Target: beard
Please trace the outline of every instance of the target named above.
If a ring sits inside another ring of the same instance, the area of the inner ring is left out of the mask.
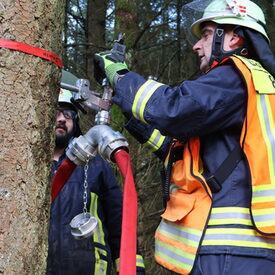
[[[55,139],[55,146],[58,148],[66,148],[68,145],[71,139],[74,135],[74,131],[72,130],[70,131],[69,131],[64,135],[60,134],[56,134]]]

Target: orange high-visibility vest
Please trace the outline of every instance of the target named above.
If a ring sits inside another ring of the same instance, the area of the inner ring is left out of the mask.
[[[208,238],[208,233],[215,234],[215,230],[206,230],[207,224],[213,224],[214,218],[218,211],[229,211],[222,209],[213,209],[211,214],[212,200],[212,195],[204,177],[200,174],[200,138],[190,138],[184,147],[182,160],[177,161],[172,168],[170,192],[170,197],[165,211],[162,215],[162,220],[155,233],[155,257],[157,262],[166,268],[180,274],[189,274],[194,265],[199,247],[204,241],[206,245],[238,245],[246,247],[255,247],[275,249],[275,239],[267,239],[262,236],[275,236],[275,127],[274,123],[275,117],[275,82],[273,77],[256,61],[235,56],[230,58],[244,77],[247,85],[248,96],[247,113],[244,121],[240,140],[240,144],[248,161],[251,175],[252,195],[251,210],[252,222],[249,216],[249,209],[229,208],[236,216],[245,217],[249,222],[242,218],[246,225],[253,224],[258,233],[252,229],[244,229],[241,233],[245,241],[234,240],[235,232],[226,232],[230,238],[227,243],[212,243]],[[183,145],[177,142],[176,146]],[[220,230],[219,235],[224,234]]]
[[[243,125],[240,142],[248,161],[251,174],[252,194],[251,211],[254,225],[261,234],[275,236],[275,127],[274,123],[275,117],[275,82],[273,77],[256,61],[238,57],[233,57],[232,59],[243,75],[247,84],[248,96],[247,114]]]

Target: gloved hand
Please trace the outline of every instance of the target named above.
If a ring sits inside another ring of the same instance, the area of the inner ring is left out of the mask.
[[[116,53],[111,51],[105,51],[107,52],[98,53],[94,55],[94,76],[98,83],[102,84],[103,79],[107,77],[107,78],[112,86],[115,86],[117,82],[123,75],[129,71],[127,66],[125,62],[123,61],[124,57],[119,54]]]

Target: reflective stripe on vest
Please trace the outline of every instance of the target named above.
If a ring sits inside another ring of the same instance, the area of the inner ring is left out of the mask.
[[[136,118],[146,123],[145,119],[144,118],[144,113],[145,107],[148,101],[153,94],[160,86],[164,85],[164,84],[157,82],[153,80],[148,80],[140,87],[136,94],[132,107],[132,112],[135,118]]]
[[[197,249],[199,245],[202,234],[202,231],[197,230],[182,226],[175,223],[170,222],[163,219],[160,224],[157,230],[155,238],[155,255],[156,259],[160,264],[164,265],[169,265],[171,270],[178,272],[182,274],[187,274],[191,271],[196,255]],[[173,265],[175,267],[170,267]]]
[[[154,129],[151,136],[147,142],[146,141],[145,146],[149,146],[153,152],[157,151],[161,146],[162,145],[164,140],[165,140],[165,136],[162,136],[158,130]]]
[[[220,225],[237,224],[249,226],[252,226],[252,223],[249,208],[237,207],[220,207],[218,208],[212,208],[211,213],[210,219],[209,220],[208,225]]]
[[[170,187],[170,200],[167,201],[167,206],[165,211],[162,215],[162,220],[156,231],[155,238],[155,257],[157,262],[168,269],[181,274],[189,274],[193,266],[196,257],[197,251],[203,235],[211,207],[211,194],[209,189],[206,184],[204,179],[198,171],[200,170],[199,163],[199,153],[200,147],[198,138],[192,138],[184,145],[183,158],[175,163],[172,169],[171,178],[172,183]],[[174,146],[183,146],[180,142]]]
[[[252,194],[252,198],[251,209],[253,222],[258,230],[263,234],[268,235],[275,235],[275,127],[274,123],[275,117],[275,82],[273,77],[256,61],[239,57],[231,57],[235,64],[242,73],[246,81],[248,93],[248,98],[247,115],[243,126],[240,143],[243,149],[249,164],[251,174]]]
[[[265,237],[258,233],[255,229],[251,228],[253,225],[251,219],[249,208],[235,207],[220,207],[218,208],[213,208],[211,214],[208,225],[227,225],[227,227],[212,228],[214,227],[207,228],[202,244],[202,246],[213,245],[223,246],[226,245],[230,246],[262,248],[271,249],[275,249],[275,238]],[[248,228],[235,228],[240,225]],[[230,227],[234,225],[234,227]]]
[[[275,239],[266,237],[264,237],[258,233],[254,229],[238,228],[226,228],[220,227],[218,228],[207,228],[202,244],[202,246],[210,245],[227,246],[249,247],[254,248],[258,248],[275,249]]]
[[[92,215],[97,219],[98,223],[97,227],[93,235],[93,241],[101,244],[105,246],[106,245],[105,241],[103,228],[102,221],[99,219],[98,214],[98,195],[94,193],[90,192],[91,199],[90,208],[89,210],[91,214]],[[108,262],[104,260],[101,259],[100,256],[101,255],[107,256],[107,252],[106,250],[95,247],[95,274],[104,275],[106,275],[108,270]]]

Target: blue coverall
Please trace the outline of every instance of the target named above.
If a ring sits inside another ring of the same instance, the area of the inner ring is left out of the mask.
[[[214,173],[229,154],[239,142],[242,127],[246,113],[247,97],[246,86],[241,74],[230,61],[211,70],[206,74],[193,81],[185,81],[175,88],[163,85],[156,89],[147,102],[144,111],[145,123],[133,117],[132,107],[137,91],[146,81],[143,77],[133,72],[127,73],[116,85],[113,101],[119,105],[127,119],[126,128],[139,142],[144,143],[149,139],[154,129],[158,129],[162,135],[167,136],[161,148],[155,152],[158,157],[165,159],[172,137],[183,142],[192,137],[200,136],[201,148],[200,154],[203,164],[203,174],[206,178]],[[275,274],[275,250],[258,247],[253,247],[222,245],[202,245],[192,274],[218,275],[227,274],[233,275],[238,274],[269,274]],[[221,191],[213,195],[213,207],[238,207],[249,208],[251,199],[250,173],[245,157],[238,164],[233,171],[223,183]],[[223,225],[222,228],[253,228],[253,227],[236,223],[232,225]],[[208,225],[208,227],[222,227],[219,225]]]
[[[47,264],[47,275],[77,275],[96,274],[95,271],[96,258],[99,256],[102,260],[107,262],[108,266],[107,274],[111,274],[112,263],[119,258],[122,212],[122,196],[120,188],[117,184],[113,170],[108,163],[98,156],[90,161],[87,174],[88,190],[88,195],[87,210],[91,212],[96,211],[90,207],[97,207],[96,214],[99,222],[103,228],[103,232],[100,233],[104,239],[105,245],[95,241],[91,238],[79,240],[74,239],[71,233],[70,224],[71,220],[77,215],[83,212],[84,176],[84,167],[78,166],[75,170],[54,201],[51,207],[49,230],[49,244]],[[58,162],[54,162],[54,171],[56,171],[65,158],[65,154]],[[136,269],[143,274],[144,269],[139,267]],[[91,195],[95,199],[93,205],[91,206]],[[98,248],[97,252],[95,252],[95,248]],[[100,251],[106,251],[102,254]]]

